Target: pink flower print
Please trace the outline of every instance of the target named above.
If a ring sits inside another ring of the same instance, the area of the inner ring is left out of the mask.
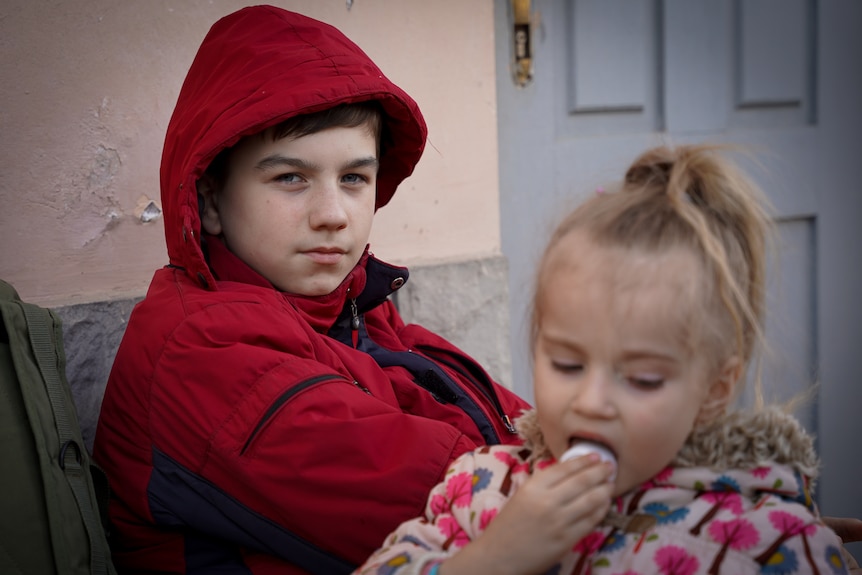
[[[600,548],[604,540],[604,534],[600,531],[593,531],[585,536],[576,543],[573,548],[573,551],[589,554],[594,552]]]
[[[525,472],[523,473],[529,472],[529,465],[526,463],[519,463],[518,459],[514,457],[506,451],[499,450],[495,452],[495,457],[502,462],[508,467],[508,471],[504,477],[500,485],[500,493],[507,497],[510,493],[512,488],[512,476],[514,473]]]
[[[525,462],[521,462],[515,457],[511,455],[508,451],[499,450],[494,453],[494,456],[503,463],[514,472],[529,471],[529,465]]]
[[[508,451],[502,450],[498,450],[494,453],[494,457],[503,463],[508,467],[512,467],[518,464],[518,459],[512,455]]]
[[[725,491],[720,490],[704,492],[701,496],[704,500],[714,504],[710,509],[690,531],[694,535],[699,535],[702,528],[715,517],[719,510],[724,509],[729,509],[734,515],[739,515],[743,512],[742,503],[742,499],[739,493],[734,491]]]
[[[438,519],[437,526],[440,531],[446,538],[442,546],[444,551],[453,546],[458,550],[470,542],[469,536],[463,529],[456,519],[452,516],[445,516]]]
[[[691,575],[696,572],[699,567],[699,560],[693,555],[689,555],[683,548],[675,546],[669,545],[659,549],[654,556],[654,560],[659,570],[662,575]]]
[[[485,531],[489,523],[495,518],[498,513],[498,509],[495,508],[483,510],[480,516],[479,527],[481,531]]]
[[[703,494],[702,498],[707,501],[717,504],[719,508],[729,510],[735,515],[740,515],[744,512],[742,504],[743,500],[740,494],[735,491],[711,491]]]
[[[664,469],[654,476],[652,481],[657,484],[667,482],[673,474],[674,470],[673,466],[669,466]]]
[[[785,511],[777,510],[769,513],[769,519],[773,526],[780,531],[793,535],[797,535],[803,533],[807,535],[813,535],[817,529],[816,523],[806,523],[806,519]]]
[[[432,513],[436,516],[450,512],[453,507],[465,507],[469,505],[472,493],[474,477],[472,473],[462,472],[453,475],[447,479],[443,487],[445,494],[440,493],[440,487],[435,488],[430,497],[429,506]]]
[[[570,575],[580,575],[591,556],[601,547],[605,539],[604,533],[600,531],[593,531],[578,541],[573,547],[573,551],[580,554],[578,561]]]
[[[446,497],[449,502],[451,507],[466,507],[470,503],[473,486],[473,475],[465,472],[456,474],[448,479],[446,485]]]
[[[741,550],[748,549],[759,542],[760,536],[757,530],[751,522],[744,519],[734,519],[727,521],[717,520],[711,523],[708,529],[709,534],[718,542],[723,545],[716,556],[708,572],[712,574],[718,574],[728,549]]]
[[[761,466],[751,470],[751,474],[755,477],[759,479],[763,479],[769,474],[771,470],[771,466]]]
[[[433,514],[437,516],[450,510],[446,497],[441,494],[437,493],[432,495],[429,504],[430,509]]]
[[[805,546],[807,549],[807,541],[806,536],[815,534],[818,525],[812,523],[808,523],[802,518],[786,511],[776,510],[769,513],[768,517],[770,522],[781,534],[769,547],[755,559],[762,566],[772,561],[773,555],[776,555],[783,543],[792,537],[801,535]]]

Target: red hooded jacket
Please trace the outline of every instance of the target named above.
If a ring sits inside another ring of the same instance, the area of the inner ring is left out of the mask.
[[[106,389],[93,455],[108,473],[114,496],[110,508],[115,563],[121,573],[345,573],[363,561],[400,522],[421,513],[428,493],[455,457],[481,444],[519,441],[510,423],[528,404],[494,382],[474,360],[445,340],[418,325],[405,325],[388,297],[407,280],[407,269],[386,264],[367,254],[334,292],[323,297],[302,297],[278,291],[211,236],[202,250],[196,182],[217,152],[288,117],[346,103],[372,99],[381,101],[391,142],[382,149],[376,207],[384,206],[421,157],[427,131],[416,103],[389,81],[361,50],[331,26],[275,7],[261,6],[242,9],[216,23],[205,38],[185,80],[166,135],[161,172],[161,192],[170,265],[157,271],[145,298],[132,313]]]

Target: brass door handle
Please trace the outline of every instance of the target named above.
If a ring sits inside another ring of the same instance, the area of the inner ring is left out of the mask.
[[[526,86],[531,80],[533,76],[530,15],[531,9],[531,0],[512,0],[514,19],[513,33],[514,53],[514,81],[519,86]]]

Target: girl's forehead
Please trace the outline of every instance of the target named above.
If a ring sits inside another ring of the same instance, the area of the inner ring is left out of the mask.
[[[670,286],[676,284],[690,285],[702,278],[703,269],[696,253],[688,247],[676,247],[664,249],[652,249],[629,246],[610,245],[596,242],[583,232],[575,231],[562,238],[548,256],[546,273],[552,274],[557,270],[574,273],[594,282],[611,282],[617,289],[644,284]]]
[[[694,324],[699,324],[699,311],[704,308],[703,274],[698,258],[689,248],[677,248],[661,251],[600,245],[586,238],[577,236],[563,239],[549,256],[540,287],[541,308],[552,314],[564,313],[570,316],[578,309],[591,316],[591,321],[599,321],[598,315],[622,325],[634,320],[686,333],[685,337],[689,337]]]

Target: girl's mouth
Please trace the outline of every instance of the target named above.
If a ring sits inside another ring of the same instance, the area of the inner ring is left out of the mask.
[[[611,477],[611,481],[615,480],[618,466],[617,458],[613,450],[605,444],[591,439],[590,440],[577,438],[573,438],[570,442],[570,447],[560,456],[560,463],[573,458],[592,453],[598,454],[601,460],[611,463],[614,468]]]
[[[571,436],[568,447],[570,449],[579,444],[585,443],[595,445],[608,452],[616,459],[616,451],[605,441],[603,439],[596,436]]]

